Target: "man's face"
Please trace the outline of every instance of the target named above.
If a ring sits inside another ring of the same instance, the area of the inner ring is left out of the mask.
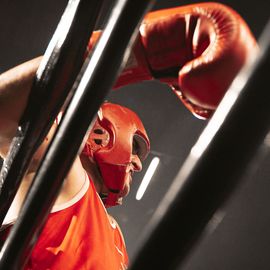
[[[133,139],[133,141],[131,159],[129,163],[126,167],[126,174],[127,176],[124,183],[123,189],[119,192],[117,200],[117,204],[121,205],[122,203],[123,198],[127,196],[129,194],[132,182],[132,179],[134,172],[138,172],[142,170],[142,162],[139,157],[139,153],[141,152],[140,148],[140,144],[137,141],[135,136]],[[108,195],[109,191],[102,178],[100,172],[98,177],[97,175],[96,175],[93,180],[94,180],[95,186],[102,199],[106,199]]]

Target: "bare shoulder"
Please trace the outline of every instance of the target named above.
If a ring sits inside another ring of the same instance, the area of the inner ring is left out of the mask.
[[[79,157],[77,157],[70,170],[63,185],[60,193],[55,204],[61,204],[69,201],[75,197],[82,189],[84,185],[87,180],[87,175],[85,171],[80,162]]]

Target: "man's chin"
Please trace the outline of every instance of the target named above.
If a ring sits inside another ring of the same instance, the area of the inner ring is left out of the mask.
[[[118,199],[116,203],[116,205],[122,205],[123,201],[123,198],[121,197],[119,198]]]
[[[106,193],[99,193],[99,195],[104,205],[108,205],[106,203],[108,196],[108,194]],[[123,201],[123,197],[121,196],[119,196],[115,202],[115,205],[110,205],[109,207],[117,206],[118,205],[122,205]]]

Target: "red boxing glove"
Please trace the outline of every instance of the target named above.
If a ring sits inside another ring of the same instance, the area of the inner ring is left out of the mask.
[[[208,118],[216,108],[233,80],[250,55],[256,54],[258,50],[257,43],[244,20],[233,9],[218,3],[199,3],[190,5],[151,12],[145,18],[139,30],[139,35],[135,43],[128,63],[116,82],[115,88],[120,86],[145,80],[157,79],[168,84],[191,112],[201,118]],[[95,42],[98,34],[94,33],[90,46]]]

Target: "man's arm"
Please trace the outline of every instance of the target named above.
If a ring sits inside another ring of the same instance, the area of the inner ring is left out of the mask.
[[[10,144],[11,140],[15,134],[18,122],[26,106],[28,97],[34,77],[42,57],[38,57],[13,68],[7,71],[0,75],[0,154],[4,156]]]
[[[11,141],[14,136],[21,116],[27,104],[28,98],[34,78],[42,57],[38,57],[13,68],[0,75],[0,155],[4,158],[7,154]],[[72,167],[67,177],[60,194],[55,204],[63,203],[74,197],[82,187],[84,180],[85,173],[81,166],[79,159],[77,158]],[[33,158],[27,174],[24,179],[30,181],[24,181],[27,187],[22,189],[19,193],[18,199],[22,201],[41,158],[52,137],[57,125],[54,124],[40,147],[35,154]],[[17,215],[17,210],[15,210],[15,215]]]

